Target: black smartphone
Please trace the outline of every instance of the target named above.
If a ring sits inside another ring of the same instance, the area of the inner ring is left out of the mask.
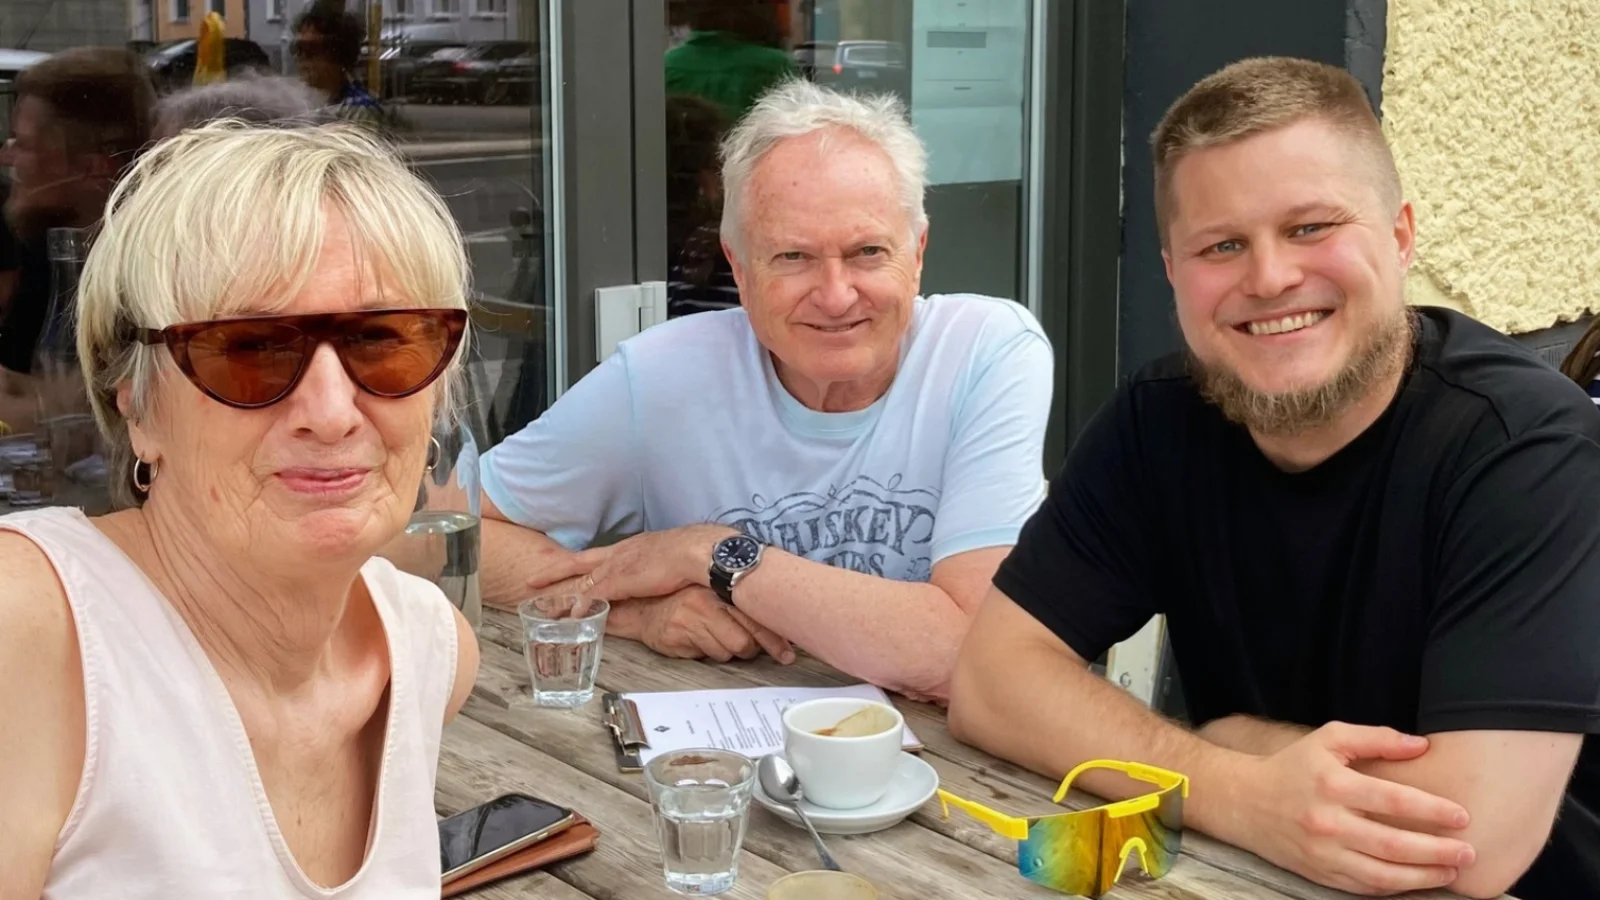
[[[447,883],[563,831],[574,823],[575,817],[570,809],[525,795],[513,793],[505,795],[441,820],[439,824],[443,881]]]

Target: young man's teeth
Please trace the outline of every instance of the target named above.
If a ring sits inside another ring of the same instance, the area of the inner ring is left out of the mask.
[[[1318,322],[1326,316],[1326,312],[1316,311],[1289,316],[1274,320],[1248,322],[1248,330],[1253,335],[1267,335],[1293,332],[1310,326]]]

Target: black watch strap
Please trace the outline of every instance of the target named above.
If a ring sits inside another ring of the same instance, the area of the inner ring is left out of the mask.
[[[710,587],[717,596],[726,603],[733,604],[732,591],[733,581],[730,573],[714,564],[710,568],[709,575]]]

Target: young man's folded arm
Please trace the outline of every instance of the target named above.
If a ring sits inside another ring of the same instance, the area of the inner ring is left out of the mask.
[[[1411,786],[1463,805],[1472,817],[1469,827],[1448,832],[1449,836],[1466,841],[1477,851],[1476,861],[1461,874],[1450,890],[1468,897],[1498,897],[1510,889],[1535,861],[1548,839],[1582,744],[1582,735],[1542,731],[1464,730],[1429,733],[1429,748],[1420,758],[1404,761],[1364,760],[1351,764],[1356,771],[1392,782]],[[1245,716],[1229,716],[1206,724],[1197,732],[1215,745],[1262,757],[1277,753],[1312,730],[1303,726],[1262,720]],[[1442,835],[1447,833],[1422,823],[1393,821],[1398,827]]]
[[[1452,834],[1472,845],[1478,853],[1474,864],[1464,869],[1449,889],[1470,898],[1495,898],[1510,890],[1535,861],[1547,842],[1581,746],[1582,735],[1531,731],[1462,731],[1431,734],[1428,752],[1417,759],[1402,762],[1368,761],[1357,766],[1360,771],[1393,782],[1409,785],[1462,804],[1472,817],[1470,826]],[[1415,823],[1398,823],[1409,830],[1439,832]]]
[[[1133,696],[1090,671],[1087,662],[1031,614],[997,588],[988,596],[963,648],[952,680],[949,728],[957,739],[1037,772],[1060,776],[1085,760],[1097,758],[1141,760],[1189,775],[1191,791],[1184,818],[1196,827],[1217,835],[1231,834],[1229,823],[1213,814],[1233,806],[1228,796],[1240,780],[1234,773],[1247,756],[1210,743],[1146,708]],[[1122,799],[1148,789],[1115,773],[1090,771],[1083,775],[1077,786],[1106,799]]]

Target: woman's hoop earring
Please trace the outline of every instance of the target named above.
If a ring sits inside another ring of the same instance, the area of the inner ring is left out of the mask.
[[[147,494],[159,472],[159,464],[145,461],[136,457],[132,467],[132,483],[135,490],[141,494]]]
[[[430,444],[425,469],[425,473],[432,473],[435,469],[441,460],[443,452],[441,444],[436,436],[430,435]]]

